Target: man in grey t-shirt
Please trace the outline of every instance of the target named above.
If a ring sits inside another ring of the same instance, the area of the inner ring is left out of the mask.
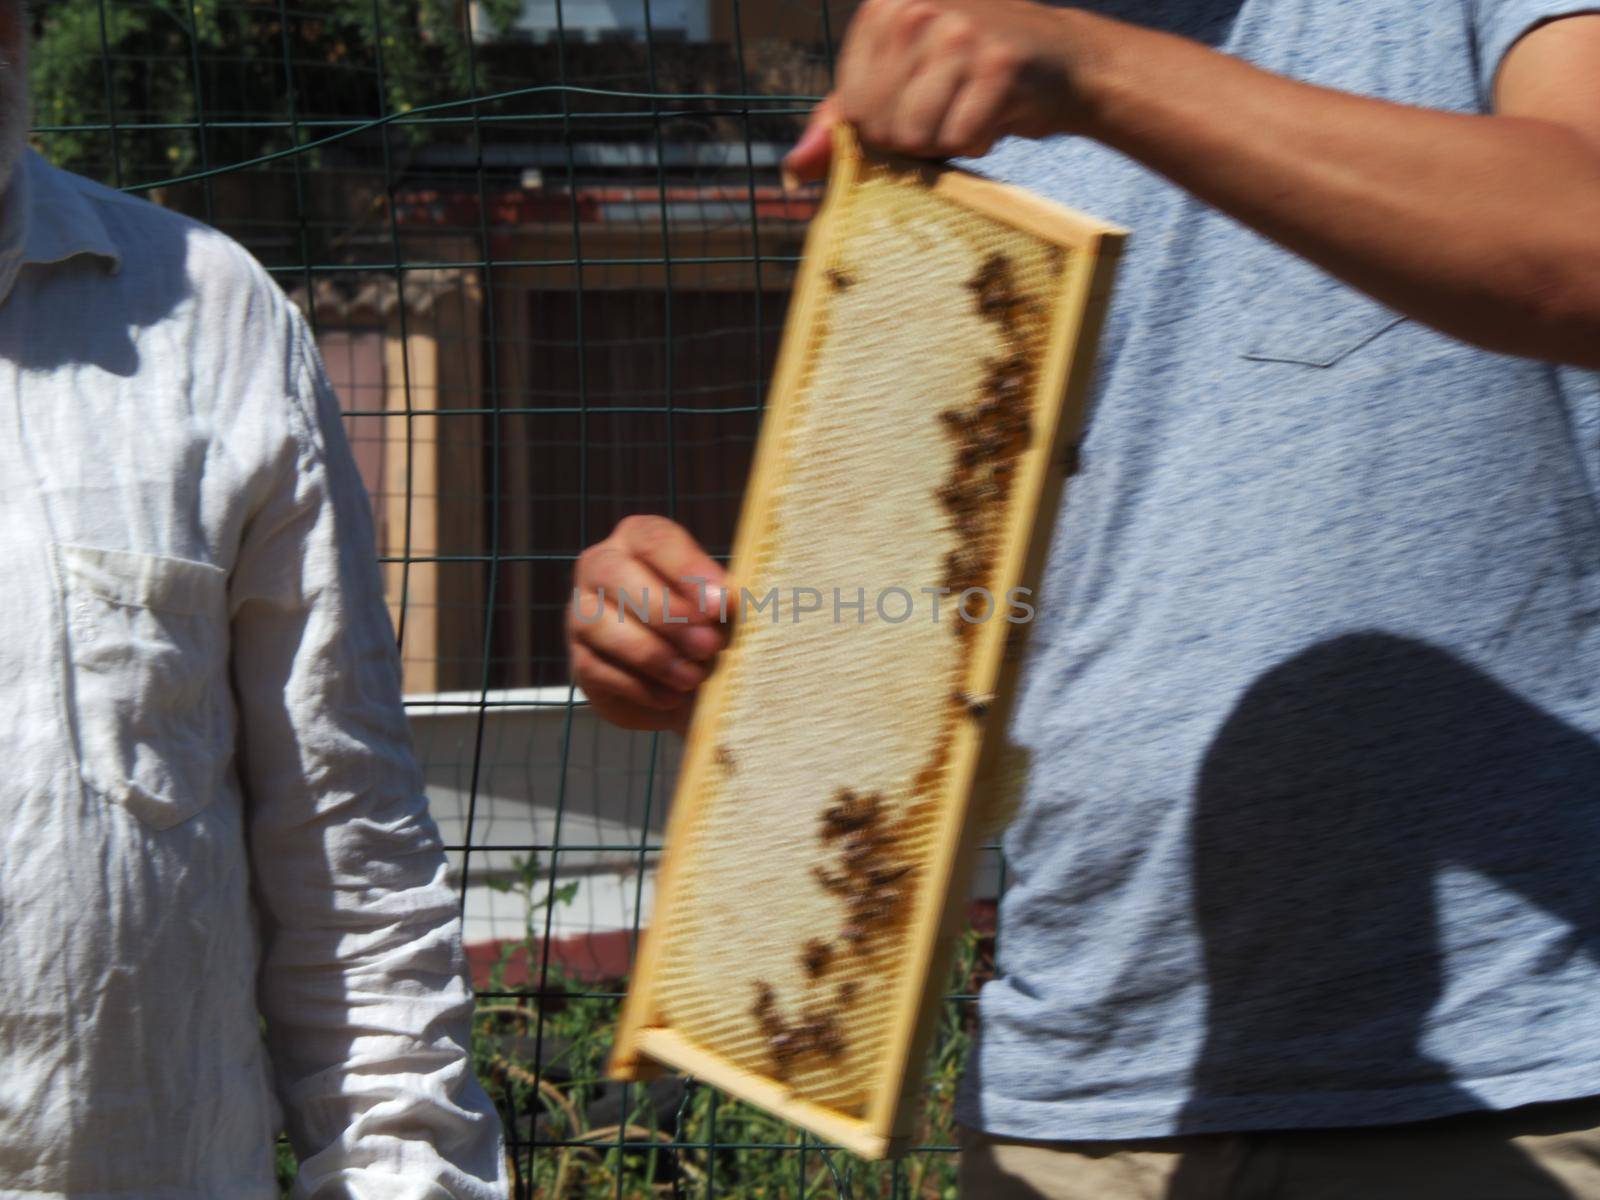
[[[916,156],[981,156],[969,166],[1126,224],[1133,231],[1105,338],[1091,424],[1049,562],[1012,732],[1035,766],[1006,848],[1016,882],[1004,898],[1002,976],[982,992],[980,1040],[962,1096],[967,1194],[1103,1198],[1401,1197],[1464,1200],[1600,1195],[1600,644],[1600,289],[1600,6],[1567,0],[1119,0],[1056,9],[1008,0],[867,0],[846,38],[836,88],[787,164],[803,178],[822,173],[831,121],[854,121],[867,141]],[[679,728],[722,631],[697,619],[685,624],[571,623],[574,673],[599,712],[629,727]],[[691,577],[720,575],[684,531],[656,517],[629,520],[578,565],[579,592],[676,585],[693,612]]]

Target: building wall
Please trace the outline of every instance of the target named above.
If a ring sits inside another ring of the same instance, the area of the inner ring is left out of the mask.
[[[648,0],[648,25],[656,41],[720,42],[776,40],[813,45],[836,39],[858,0],[738,0]],[[482,41],[508,36],[544,41],[555,39],[561,29],[568,40],[646,39],[646,0],[524,0],[523,15],[513,29],[499,34],[488,27],[474,2],[474,27]]]
[[[657,39],[709,40],[710,28],[708,0],[523,0],[523,16],[509,33],[545,41],[557,37],[559,29],[568,39],[581,38],[601,39],[620,36],[644,39],[648,31]],[[487,29],[475,3],[474,26],[481,40],[494,37],[494,31]]]

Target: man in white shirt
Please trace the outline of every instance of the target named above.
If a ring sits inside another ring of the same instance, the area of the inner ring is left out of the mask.
[[[381,593],[366,497],[341,433],[338,408],[302,319],[253,260],[220,233],[51,168],[25,149],[24,24],[19,0],[0,6],[0,454],[0,755],[8,765],[0,800],[0,1197],[119,1197],[135,1200],[274,1200],[274,1136],[284,1123],[302,1161],[296,1197],[489,1200],[507,1194],[499,1120],[471,1071],[470,1004],[455,896],[409,744],[393,636]]]

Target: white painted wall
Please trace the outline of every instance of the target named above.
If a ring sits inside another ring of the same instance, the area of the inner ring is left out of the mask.
[[[646,35],[644,0],[560,0],[560,25],[568,38],[602,36],[628,32],[641,39]],[[710,35],[709,0],[651,0],[649,8],[650,26],[656,34],[680,34],[690,41],[706,41]],[[557,0],[523,0],[523,13],[515,28],[516,32],[541,40],[555,38],[558,27]],[[473,3],[473,27],[480,41],[495,36],[494,30],[486,28],[479,4]]]
[[[562,847],[554,857],[558,886],[575,880],[579,886],[572,903],[554,908],[551,933],[556,937],[633,927],[637,908],[647,918],[656,854],[643,848],[659,844],[677,765],[679,739],[627,733],[599,721],[581,701],[569,709],[567,687],[490,692],[483,716],[482,753],[474,803],[473,772],[479,717],[477,692],[406,698],[431,807],[458,875],[464,861],[471,881],[465,908],[467,942],[521,937],[525,907],[521,897],[496,891],[483,882],[491,876],[506,878],[514,873],[514,862],[531,845]],[[539,848],[541,890],[548,887],[552,853]],[[562,775],[562,747],[566,743],[568,763]]]
[[[577,882],[574,900],[551,911],[550,935],[556,938],[631,928],[649,921],[657,854],[674,785],[681,743],[677,737],[627,733],[602,722],[581,702],[569,708],[567,687],[489,692],[483,718],[482,757],[474,804],[472,771],[478,734],[480,692],[406,698],[432,811],[447,846],[473,848],[449,852],[458,879],[464,861],[472,884],[466,895],[466,941],[470,943],[522,937],[525,908],[523,898],[488,887],[486,878],[512,876],[515,860],[531,844],[562,847],[554,859],[556,886]],[[999,891],[998,855],[986,852],[980,856],[976,895],[992,897]],[[552,855],[541,848],[541,896],[548,890]],[[544,912],[536,913],[537,933],[544,935]],[[567,745],[567,768],[562,775],[562,744]]]

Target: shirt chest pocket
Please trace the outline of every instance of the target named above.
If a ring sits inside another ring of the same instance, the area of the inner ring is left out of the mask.
[[[232,710],[227,688],[226,572],[207,563],[130,552],[59,544],[54,549],[67,649],[64,688],[79,773],[89,790],[125,807],[152,827],[165,830],[206,808],[222,785],[231,756]]]
[[[1387,332],[1407,319],[1302,260],[1286,254],[1274,257],[1270,269],[1253,274],[1247,294],[1241,298],[1245,311],[1252,314],[1242,346],[1243,358],[1256,362],[1296,364],[1308,368],[1332,368],[1348,360],[1362,361]]]

